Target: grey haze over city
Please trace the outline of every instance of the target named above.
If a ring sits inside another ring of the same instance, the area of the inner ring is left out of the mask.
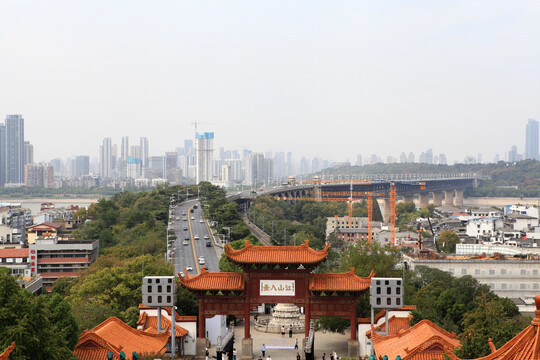
[[[215,132],[214,148],[292,152],[297,158],[304,156],[355,162],[357,154],[399,157],[402,152],[419,154],[431,148],[434,154],[445,153],[449,164],[480,153],[489,162],[498,154],[502,160],[514,144],[520,154],[525,152],[525,127],[529,118],[540,120],[540,2],[536,1],[405,1],[241,1],[227,2],[205,1],[76,1],[4,1],[0,3],[0,81],[0,122],[8,114],[22,114],[25,121],[25,139],[34,145],[35,162],[84,155],[97,159],[103,138],[109,137],[117,144],[127,135],[136,143],[140,137],[148,137],[150,154],[161,155],[178,147],[194,137],[193,122],[201,122],[197,130]]]

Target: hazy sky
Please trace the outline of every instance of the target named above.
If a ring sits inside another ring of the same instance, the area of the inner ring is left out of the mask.
[[[24,114],[26,139],[33,143],[36,161],[82,154],[97,157],[102,138],[111,137],[118,144],[122,136],[130,136],[131,142],[138,142],[139,136],[148,136],[151,156],[182,146],[185,138],[193,138],[193,121],[211,123],[198,126],[201,131],[215,131],[215,146],[235,149],[248,148],[258,151],[293,151],[296,156],[318,156],[339,161],[355,158],[357,153],[399,156],[402,151],[418,153],[432,147],[434,154],[446,153],[451,162],[480,152],[490,161],[497,152],[503,157],[513,143],[523,153],[527,118],[540,119],[540,1],[411,1],[338,1],[275,1],[134,1],[52,1],[0,0],[0,120],[7,114]]]

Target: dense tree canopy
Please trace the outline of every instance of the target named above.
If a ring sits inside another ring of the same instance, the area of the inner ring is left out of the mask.
[[[19,287],[15,280],[6,269],[0,267],[0,348],[5,349],[11,342],[16,341],[15,350],[10,354],[10,359],[17,360],[51,359],[56,360],[74,359],[72,352],[78,337],[78,328],[68,304],[58,295],[54,296],[43,295],[36,298],[29,292]]]

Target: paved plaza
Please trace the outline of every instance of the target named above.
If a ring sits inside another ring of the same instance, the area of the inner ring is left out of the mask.
[[[285,359],[292,360],[296,360],[296,355],[297,351],[304,359],[302,344],[304,333],[293,334],[290,339],[287,331],[285,338],[275,333],[265,333],[254,330],[254,326],[253,317],[251,317],[251,337],[253,340],[253,359],[257,359],[261,354],[261,346],[263,343],[267,345],[271,344],[293,346],[296,338],[298,338],[299,350],[289,349],[267,349],[266,353],[271,355],[272,360],[281,360]],[[348,345],[348,341],[350,338],[350,330],[347,329],[344,335],[319,331],[315,332],[315,359],[322,359],[323,352],[327,354],[327,360],[330,360],[329,352],[336,351],[338,357],[347,357]],[[241,352],[241,342],[244,336],[244,327],[242,322],[234,328],[235,338],[235,344],[238,354],[237,360],[240,360]],[[215,344],[212,344],[210,351],[210,358],[216,355]]]

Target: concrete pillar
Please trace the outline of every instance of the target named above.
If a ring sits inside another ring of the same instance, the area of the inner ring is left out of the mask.
[[[253,339],[251,338],[244,338],[241,343],[242,347],[241,359],[244,360],[249,360],[253,359]]]
[[[203,360],[205,359],[207,344],[207,339],[198,337],[196,340],[196,352],[195,359],[198,360]]]
[[[455,204],[453,203],[454,199],[454,190],[450,190],[452,191],[444,191],[445,196],[444,205],[451,206],[452,206]]]
[[[442,205],[442,192],[434,192],[433,195],[433,206],[434,204],[437,208],[438,207]]]
[[[389,198],[385,198],[384,201],[384,221],[387,222],[390,220],[390,209],[391,205],[390,204],[390,200]]]
[[[419,196],[419,203],[418,207],[421,209],[422,209],[426,208],[429,202],[429,193],[420,193]]]
[[[359,355],[359,340],[353,340],[349,339],[348,342],[348,357],[350,358],[357,359]]]
[[[405,202],[414,202],[414,196],[412,195],[407,195],[403,196],[404,203]]]
[[[456,190],[455,199],[454,197],[454,202],[455,206],[463,206],[463,195],[464,191],[462,190]]]

